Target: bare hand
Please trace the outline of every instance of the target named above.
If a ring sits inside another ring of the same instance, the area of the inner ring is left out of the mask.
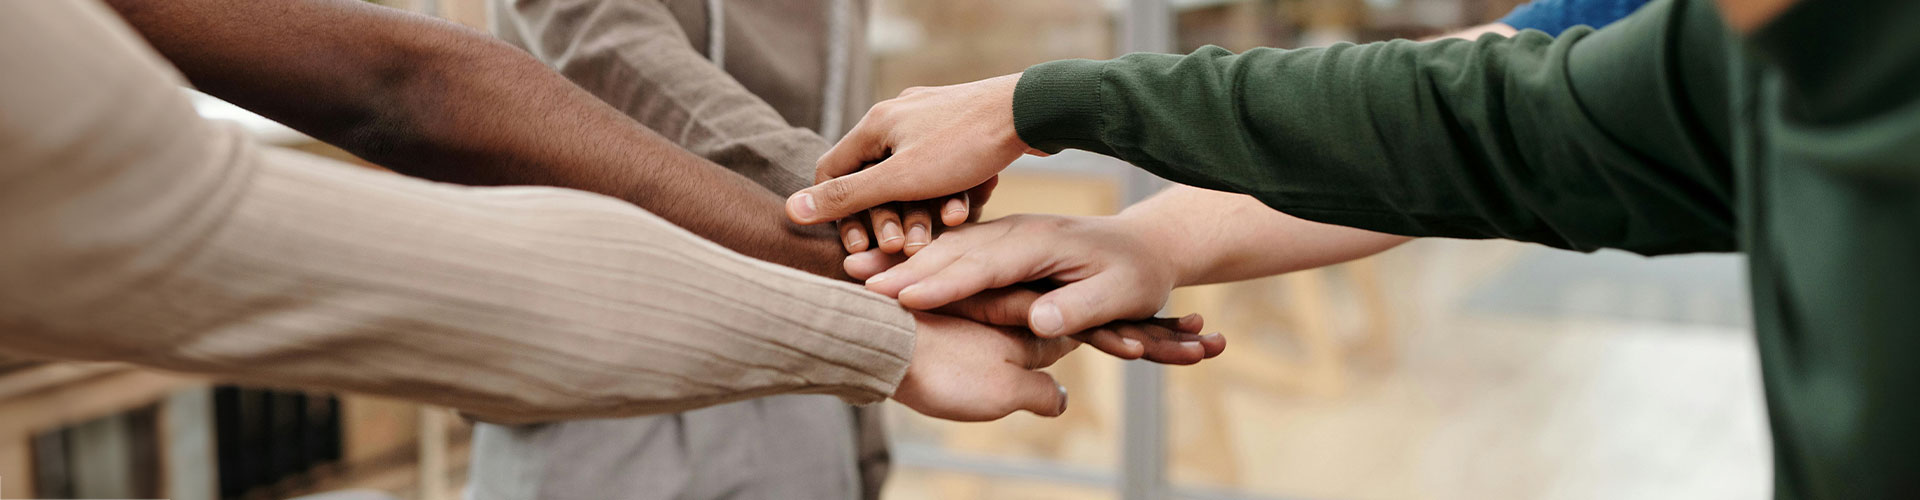
[[[1079,341],[1069,338],[1046,339],[1002,327],[993,327],[962,319],[915,311],[917,327],[914,353],[905,375],[892,397],[917,412],[937,418],[961,421],[983,421],[999,419],[1021,409],[1047,417],[1059,416],[1067,407],[1067,391],[1048,374],[1038,370],[1049,366],[1079,345]]]
[[[1152,237],[1114,217],[1074,217],[1039,215],[1020,215],[952,230],[916,255],[876,275],[874,269],[890,265],[885,257],[849,257],[847,271],[854,277],[867,276],[868,289],[898,298],[905,307],[920,309],[938,308],[988,290],[1042,280],[1061,284],[1034,301],[1026,317],[1034,333],[1053,338],[1121,320],[1150,318],[1163,307],[1172,288],[1180,282],[1173,260]]]
[[[1012,97],[1020,75],[1015,74],[960,85],[908,89],[898,97],[875,105],[859,123],[817,163],[816,185],[791,195],[786,206],[790,218],[800,224],[813,224],[839,220],[887,203],[932,200],[971,191],[973,198],[985,200],[979,189],[1009,164],[1029,149],[1013,128]]]
[[[1141,320],[1120,320],[1097,326],[1071,336],[1110,355],[1123,359],[1143,359],[1165,364],[1188,365],[1217,356],[1225,350],[1225,338],[1219,334],[1200,335],[1205,323],[1199,314],[1193,314],[1180,318],[1152,318]],[[934,309],[937,313],[963,318],[990,325],[1027,328],[1032,303],[1043,296],[1042,292],[1020,286],[987,290]],[[893,257],[874,252],[868,252],[860,255],[882,258]]]

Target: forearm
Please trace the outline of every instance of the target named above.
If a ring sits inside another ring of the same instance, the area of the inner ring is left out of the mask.
[[[1251,196],[1176,185],[1126,209],[1120,216],[1132,225],[1155,235],[1154,241],[1165,243],[1165,254],[1180,257],[1168,260],[1178,267],[1179,286],[1186,286],[1247,280],[1336,264],[1370,256],[1407,242],[1413,238],[1305,220],[1275,210]],[[1484,34],[1512,36],[1517,30],[1496,21],[1433,38],[1472,39]]]
[[[666,2],[619,0],[490,0],[495,34],[503,40],[525,50],[581,88],[684,149],[741,174],[781,196],[813,184],[815,162],[831,145],[812,130],[791,125],[775,108],[740,83],[693,44]]]
[[[1573,249],[1622,248],[1649,254],[1730,249],[1733,243],[1725,169],[1715,142],[1680,140],[1705,134],[1693,115],[1704,111],[1681,85],[1711,80],[1715,60],[1671,47],[1709,46],[1717,40],[1676,40],[1670,1],[1598,33],[1577,30],[1553,39],[1537,32],[1422,43],[1400,41],[1291,50],[1253,49],[1238,55],[1210,47],[1186,56],[1136,54],[1105,62],[1057,61],[1030,68],[1021,79],[1012,106],[1020,136],[1043,151],[1071,147],[1112,154],[1179,183],[1254,195],[1266,204],[1301,218],[1411,236],[1514,239]],[[1675,52],[1687,65],[1661,58]]]
[[[1177,286],[1183,286],[1238,281],[1320,267],[1366,257],[1397,246],[1411,238],[1304,220],[1274,210],[1249,196],[1176,185],[1123,211],[1118,217],[1147,236],[1142,241],[1160,247],[1160,253],[1176,268]]]
[[[15,62],[0,89],[0,180],[0,289],[0,351],[38,357],[125,361],[240,380],[367,392],[437,403],[510,420],[603,416],[678,410],[781,392],[825,392],[860,401],[877,401],[900,381],[913,340],[913,322],[895,303],[854,287],[739,256],[616,199],[548,188],[465,188],[371,172],[304,155],[261,150],[235,128],[212,124],[196,116],[166,69],[108,14],[85,2],[19,2],[0,5],[0,60]]]
[[[391,169],[430,179],[474,185],[548,185],[602,193],[632,202],[711,240],[752,256],[832,277],[841,277],[837,236],[828,229],[793,225],[780,218],[780,198],[749,180],[683,150],[572,85],[523,52],[480,33],[445,22],[345,0],[311,0],[295,2],[150,2],[122,0],[115,2],[121,13],[203,90],[266,115]]]

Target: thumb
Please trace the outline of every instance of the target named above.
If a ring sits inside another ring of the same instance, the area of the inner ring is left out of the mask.
[[[1154,301],[1153,296],[1141,290],[1139,285],[1126,282],[1119,273],[1105,272],[1080,281],[1073,282],[1047,293],[1035,301],[1029,312],[1029,327],[1034,333],[1043,337],[1054,338],[1082,331],[1117,320],[1149,318],[1165,304]],[[1122,291],[1121,295],[1115,295],[1113,291]]]
[[[926,189],[903,172],[898,172],[900,163],[897,156],[874,166],[842,176],[829,179],[795,193],[787,199],[786,208],[790,220],[800,224],[813,224],[837,220],[889,202],[919,200],[951,193],[937,192],[928,193]]]
[[[1066,389],[1057,383],[1051,375],[1045,372],[1036,370],[1019,370],[1013,374],[1013,387],[1006,393],[1014,398],[1011,402],[1016,406],[1009,408],[1009,413],[1013,410],[1025,410],[1038,415],[1049,417],[1057,417],[1067,409],[1068,397]]]

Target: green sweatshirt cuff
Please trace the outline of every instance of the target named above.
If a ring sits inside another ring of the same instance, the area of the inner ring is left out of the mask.
[[[1031,147],[1051,153],[1070,148],[1082,149],[1102,153],[1109,152],[1101,138],[1105,120],[1105,106],[1102,89],[1105,61],[1083,60],[1059,60],[1028,67],[1017,84],[1013,102],[1014,123],[1019,137]]]

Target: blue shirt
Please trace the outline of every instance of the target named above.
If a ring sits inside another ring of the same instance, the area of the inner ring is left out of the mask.
[[[1500,21],[1517,29],[1536,29],[1556,36],[1566,29],[1574,26],[1585,25],[1598,29],[1625,17],[1646,4],[1650,0],[1537,0],[1517,7]]]

